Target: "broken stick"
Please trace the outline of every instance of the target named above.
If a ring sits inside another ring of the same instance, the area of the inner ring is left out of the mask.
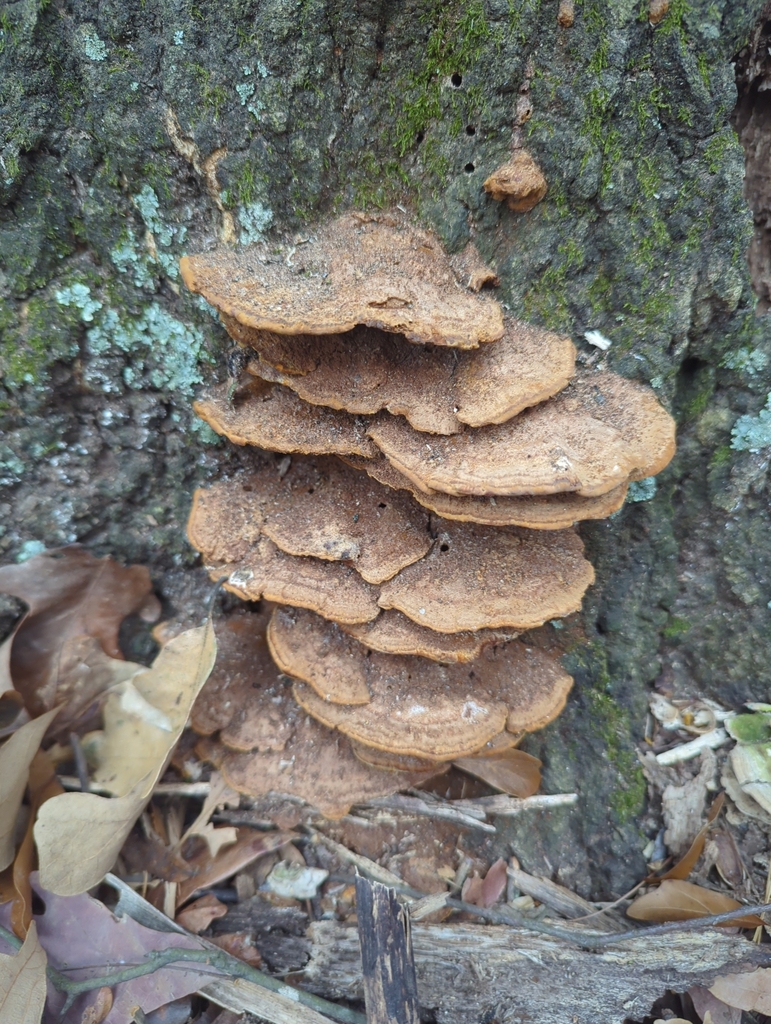
[[[360,942],[367,1024],[420,1024],[420,1016],[408,913],[397,900],[395,890],[357,875],[355,884],[358,930]]]

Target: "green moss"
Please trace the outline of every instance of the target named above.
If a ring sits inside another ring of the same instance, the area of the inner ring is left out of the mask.
[[[709,465],[710,469],[715,469],[726,465],[730,463],[732,459],[732,451],[730,445],[725,444],[718,447],[712,455]]]
[[[666,625],[662,631],[663,637],[668,640],[674,640],[678,639],[691,629],[691,623],[686,619],[676,616],[670,616]]]
[[[396,114],[393,141],[397,154],[402,157],[418,143],[432,122],[440,117],[448,105],[453,119],[457,118],[460,126],[477,111],[484,98],[481,90],[449,91],[443,96],[444,80],[453,75],[462,75],[480,59],[490,43],[497,38],[488,24],[482,0],[429,0],[418,19],[421,25],[430,27],[422,65],[405,80],[396,84],[391,100],[392,113]],[[398,97],[404,95],[401,108],[397,110]]]
[[[727,126],[713,136],[705,146],[703,156],[710,173],[715,174],[720,171],[729,152],[736,149],[740,145],[732,128]]]
[[[220,111],[227,101],[227,91],[224,86],[214,81],[213,73],[202,65],[188,61],[185,66],[198,85],[199,91],[204,109],[212,114],[214,120],[218,119]]]

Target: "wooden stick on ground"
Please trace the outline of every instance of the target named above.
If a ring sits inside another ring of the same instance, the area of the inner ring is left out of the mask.
[[[395,890],[357,875],[355,884],[358,927],[361,953],[367,1024],[420,1024],[417,984],[413,956],[408,913],[397,900]]]

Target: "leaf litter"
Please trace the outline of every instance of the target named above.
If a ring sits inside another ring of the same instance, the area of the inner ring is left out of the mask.
[[[26,708],[13,724],[11,737],[0,749],[0,807],[0,849],[7,866],[0,874],[0,921],[26,941],[36,930],[53,966],[62,952],[48,926],[67,907],[73,921],[88,920],[95,903],[112,923],[90,961],[103,968],[120,948],[121,925],[104,904],[84,894],[113,866],[189,932],[202,932],[247,965],[293,970],[281,953],[281,929],[264,923],[294,907],[346,921],[354,912],[350,868],[385,873],[425,896],[419,913],[427,922],[445,920],[461,893],[469,912],[515,911],[522,926],[537,930],[566,917],[586,933],[581,913],[623,931],[618,909],[589,904],[552,882],[509,869],[505,858],[490,863],[457,827],[533,800],[540,783],[540,761],[513,746],[459,761],[446,777],[430,783],[418,772],[412,797],[390,797],[390,809],[368,804],[373,792],[351,790],[338,822],[323,819],[312,805],[324,802],[325,774],[299,799],[273,774],[272,782],[246,800],[233,787],[233,757],[266,758],[260,771],[276,772],[296,741],[282,714],[266,715],[272,703],[252,703],[261,686],[278,696],[285,684],[267,655],[263,633],[271,608],[231,611],[216,623],[222,652],[212,673],[217,641],[212,623],[186,630],[172,622],[155,631],[163,647],[151,667],[125,661],[116,640],[123,617],[131,613],[151,622],[159,610],[145,570],[91,557],[80,548],[67,548],[0,570],[0,584],[30,607],[1,649],[4,692],[11,695],[11,719],[23,698]],[[741,899],[758,901],[729,825],[703,819],[707,798],[730,763],[707,749],[695,772],[658,768],[659,794],[665,812],[667,846],[681,859],[663,875],[646,880],[656,887],[630,905],[632,916],[662,922],[740,909],[743,905],[706,877],[714,868],[718,886],[742,886]],[[184,994],[200,990],[208,981],[197,965],[177,966],[83,995],[67,1012],[67,1022],[128,1020],[118,1000],[124,987],[155,978],[156,992],[141,1003],[145,1012],[178,998],[165,976],[191,978]],[[55,738],[56,766],[66,762],[72,730],[79,732],[91,784],[101,792],[62,792],[50,757],[37,748]],[[727,718],[691,702],[679,702],[666,730],[669,755],[686,736],[706,737]],[[737,725],[737,746],[758,748],[767,739],[769,710],[758,706]],[[181,801],[186,781],[178,772],[209,780],[208,795],[198,813]],[[152,797],[165,771],[180,799]],[[731,997],[762,1004],[765,978],[754,971],[758,993]],[[70,946],[84,964],[80,929],[68,926]],[[190,718],[204,741],[186,735],[177,755],[174,750]],[[405,771],[391,771],[391,794],[408,784]],[[156,931],[136,960],[163,947]],[[20,956],[6,941],[0,971]],[[225,769],[220,774],[195,757],[194,749]],[[33,915],[33,884],[46,909]],[[35,836],[42,880],[34,883]],[[219,891],[236,892],[236,904],[219,900]],[[513,877],[535,896],[519,896]],[[374,770],[351,757],[361,772]],[[738,913],[733,923],[756,920]],[[734,787],[744,792],[739,769]],[[709,993],[715,1013],[721,1000]],[[732,800],[728,816],[741,813]],[[340,819],[355,801],[360,806]]]

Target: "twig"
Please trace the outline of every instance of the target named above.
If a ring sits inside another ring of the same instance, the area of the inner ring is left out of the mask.
[[[464,813],[461,809],[442,802],[431,803],[416,797],[397,794],[393,796],[373,799],[367,802],[366,806],[394,810],[409,814],[450,821],[467,828],[479,829],[486,832],[495,833],[495,827],[483,820],[484,815]]]
[[[701,735],[690,741],[679,745],[656,755],[656,760],[660,765],[669,766],[695,758],[706,748],[715,749],[729,742],[731,738],[725,729],[717,728],[708,733]]]
[[[366,1018],[361,1014],[323,999],[302,990],[293,988],[222,951],[211,949],[190,950],[173,947],[149,952],[142,963],[111,970],[102,976],[78,980],[67,978],[57,970],[49,966],[46,973],[56,989],[67,994],[61,1013],[67,1012],[78,995],[103,987],[109,987],[141,977],[178,962],[193,962],[211,967],[225,975],[250,981],[279,994],[286,996],[297,1002],[344,1024],[366,1024]],[[22,943],[13,933],[0,926],[0,937],[17,949],[21,948]]]
[[[578,793],[567,793],[563,794],[541,794],[526,798],[515,798],[501,794],[473,799],[461,799],[452,801],[450,806],[469,814],[481,811],[487,815],[508,816],[513,817],[530,810],[550,810],[561,807],[574,805],[578,800]]]
[[[193,798],[204,798],[208,796],[211,788],[209,782],[199,782],[195,783],[159,783],[153,790],[153,796],[177,796]],[[66,790],[79,791],[81,787],[79,779],[73,776],[58,776],[59,781]],[[97,783],[90,782],[90,791],[99,795],[111,796],[112,791],[108,788]]]

